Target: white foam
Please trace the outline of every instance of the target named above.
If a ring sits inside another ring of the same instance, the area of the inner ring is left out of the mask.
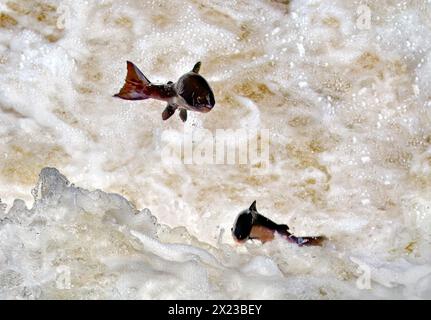
[[[290,1],[289,5],[271,1],[252,1],[246,7],[233,2],[197,4],[193,1],[64,1],[44,1],[53,5],[52,11],[32,1],[14,1],[25,9],[16,11],[9,5],[0,3],[0,10],[17,20],[17,25],[0,28],[0,198],[9,206],[0,228],[0,296],[6,298],[106,298],[301,298],[430,297],[428,267],[431,263],[429,250],[430,200],[430,71],[429,3],[407,3],[402,8],[391,2],[371,3],[371,29],[363,30],[357,27],[357,4],[344,1]],[[166,144],[180,145],[185,128],[177,115],[167,122],[160,121],[164,103],[151,100],[130,103],[112,98],[124,81],[126,60],[133,60],[152,82],[174,81],[202,60],[202,72],[216,93],[216,108],[208,114],[190,114],[187,130],[206,129],[215,134],[217,129],[270,129],[271,172],[267,175],[250,175],[252,165],[187,165],[174,158],[160,158]],[[278,242],[234,247],[229,230],[237,214],[257,198],[260,211],[274,220],[287,223],[297,234],[325,234],[331,239],[323,249],[298,248]],[[55,167],[83,189],[74,188],[51,172],[55,178],[35,204],[30,192],[42,167]],[[358,277],[352,255],[371,267],[372,290],[361,290],[355,285]],[[61,290],[56,287],[59,266],[70,267],[73,289]],[[61,31],[56,25],[63,12],[70,14]]]

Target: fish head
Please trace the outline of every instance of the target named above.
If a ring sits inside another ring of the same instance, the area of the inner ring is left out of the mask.
[[[180,95],[192,110],[204,113],[210,112],[215,106],[215,101],[214,94],[211,88],[208,83],[201,75],[194,73],[188,73],[180,78],[176,84],[176,88],[178,95]]]
[[[248,240],[252,229],[253,223],[253,217],[250,211],[251,210],[245,210],[238,215],[234,224],[233,228],[231,229],[232,235],[235,241],[239,243],[242,243]]]
[[[210,112],[213,108],[215,104],[214,97],[212,94],[212,92],[208,92],[205,96],[203,95],[197,96],[195,102],[194,107],[200,110],[201,112],[206,113]]]

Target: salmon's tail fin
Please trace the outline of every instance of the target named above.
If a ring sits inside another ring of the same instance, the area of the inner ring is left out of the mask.
[[[147,88],[151,83],[139,69],[136,65],[129,61],[127,61],[127,74],[124,86],[122,88],[119,93],[113,96],[116,97],[127,100],[142,100],[147,99],[150,97],[144,92],[148,92]]]

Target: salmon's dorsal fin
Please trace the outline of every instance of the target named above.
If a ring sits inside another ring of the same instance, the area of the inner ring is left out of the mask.
[[[165,121],[169,119],[175,113],[176,109],[177,108],[171,105],[169,103],[163,112],[162,115],[162,119]]]
[[[187,110],[185,109],[181,109],[180,112],[180,114],[179,114],[182,121],[185,122],[187,121]]]
[[[256,204],[256,200],[255,200],[250,207],[249,210],[253,212],[257,212]]]
[[[192,70],[192,72],[197,73],[199,73],[201,67],[201,63],[200,61],[196,63]]]
[[[278,226],[278,230],[284,231],[285,230],[289,230],[289,229],[288,225],[284,224],[279,224]]]

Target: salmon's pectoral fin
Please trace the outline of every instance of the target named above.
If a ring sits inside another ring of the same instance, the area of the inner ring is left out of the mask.
[[[180,114],[179,114],[182,121],[185,122],[187,121],[187,110],[185,109],[181,109],[180,112]]]
[[[169,103],[163,112],[162,114],[162,118],[165,122],[167,120],[174,115],[175,111],[176,111],[176,107],[175,107],[171,105]]]
[[[114,97],[116,97],[127,100],[140,100],[147,99],[150,97],[145,94],[146,89],[151,83],[139,69],[136,65],[129,61],[127,61],[127,74],[124,85],[118,94],[115,94]]]

